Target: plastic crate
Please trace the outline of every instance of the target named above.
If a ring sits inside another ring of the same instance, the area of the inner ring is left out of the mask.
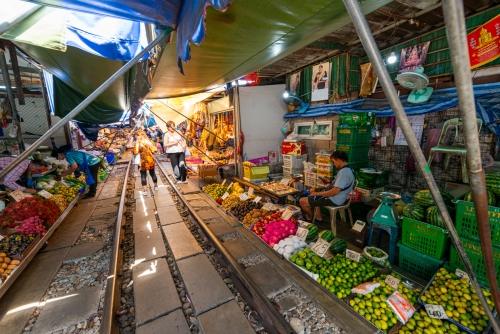
[[[311,172],[305,172],[304,175],[304,185],[309,187],[313,187],[313,188],[317,186],[316,181],[316,174]]]
[[[407,246],[419,252],[439,260],[443,257],[445,252],[448,248],[449,242],[449,235],[448,231],[439,227],[418,221],[409,218],[403,217],[402,228],[402,245]]]
[[[326,177],[330,177],[331,178],[335,175],[335,171],[334,170],[316,169],[316,174],[320,176]]]
[[[479,242],[479,235],[475,213],[474,203],[460,200],[456,202],[456,218],[455,225],[459,236],[471,240]],[[489,220],[493,246],[500,248],[500,208],[491,206],[488,206]]]
[[[296,155],[284,154],[282,156],[284,165],[290,165],[290,167],[295,167],[302,166],[303,162],[303,161],[307,161],[307,154],[300,155]]]
[[[363,187],[376,187],[385,186],[388,182],[389,177],[389,173],[387,171],[383,171],[383,172],[379,174],[371,173],[366,173],[361,171],[357,171],[359,172],[356,172],[356,178],[358,182],[358,186]]]
[[[317,163],[316,166],[317,169],[332,171],[336,168],[335,167],[333,164],[325,164]]]
[[[337,144],[346,144],[350,145],[365,144],[369,143],[371,136],[371,126],[365,126],[363,127],[337,127]]]
[[[255,179],[262,179],[267,178],[268,175],[270,171],[269,166],[243,166],[244,172],[244,176],[245,178],[250,180]]]
[[[473,241],[466,238],[460,238],[465,249],[468,258],[477,277],[478,281],[485,286],[489,286],[486,274],[486,271],[482,253],[481,246],[478,242]],[[462,263],[454,246],[452,246],[450,250],[450,266],[464,270],[465,268]],[[500,286],[500,248],[493,248],[494,264],[498,283]]]
[[[399,242],[397,246],[399,247],[399,267],[404,270],[421,278],[427,280],[431,279],[438,269],[442,266],[445,261],[443,260],[438,260],[434,258],[414,250],[407,246],[403,245]]]
[[[346,153],[348,157],[348,162],[349,164],[354,163],[358,161],[364,161],[368,160],[368,155],[370,147],[370,145],[369,144],[363,145],[353,145],[337,144],[336,147],[337,150],[346,152]]]
[[[316,163],[321,163],[328,164],[332,163],[332,159],[331,161],[330,156],[332,154],[327,153],[329,154],[320,153],[316,153]]]

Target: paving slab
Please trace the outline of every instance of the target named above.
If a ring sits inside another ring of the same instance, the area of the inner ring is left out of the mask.
[[[117,191],[120,184],[120,181],[107,181],[104,185],[101,192],[97,198],[97,200],[101,200],[106,199],[113,198],[117,196]]]
[[[258,252],[258,251],[247,239],[243,238],[238,239],[226,242],[223,244],[227,251],[237,260],[247,257],[254,254]]]
[[[221,218],[221,215],[214,210],[213,209],[211,210],[205,210],[198,212],[198,215],[204,220],[208,219]]]
[[[1,299],[0,306],[0,326],[2,334],[17,334],[22,333],[28,320],[35,310],[50,283],[57,272],[62,262],[70,248],[64,248],[47,253],[37,254]]]
[[[210,204],[207,202],[203,200],[196,200],[194,201],[190,201],[190,205],[196,208],[203,207],[210,207]]]
[[[73,246],[77,239],[81,233],[95,208],[97,204],[96,200],[91,202],[86,202],[80,203],[75,207],[61,224],[48,241],[48,246],[42,252],[47,252],[56,249]]]
[[[146,230],[151,231],[154,229],[158,229],[158,227],[156,219],[155,210],[145,210],[147,211],[133,212],[133,233],[135,233]]]
[[[157,209],[157,213],[160,220],[160,224],[163,225],[176,224],[174,223],[182,222],[183,220],[175,206],[167,206],[163,207],[160,207]]]
[[[136,328],[136,334],[191,334],[189,327],[182,311],[181,310],[177,310],[167,315],[154,320]]]
[[[154,198],[143,198],[141,199],[136,199],[136,204],[135,211],[143,211],[155,209],[155,203],[153,199]]]
[[[157,208],[169,206],[174,206],[175,204],[170,194],[161,193],[155,193],[154,200]]]
[[[69,325],[74,324],[83,320],[87,320],[93,313],[97,312],[101,293],[105,293],[102,290],[102,285],[95,286],[81,289],[66,295],[62,298],[54,298],[53,301],[47,300],[32,330],[33,333],[50,333],[56,330],[61,329]]]
[[[241,310],[236,301],[232,300],[216,308],[198,316],[198,320],[200,324],[203,334],[216,334],[227,333],[250,334],[255,334],[255,331]]]
[[[234,227],[226,221],[221,221],[223,222],[212,223],[207,225],[213,233],[217,236],[218,236],[234,232],[236,231]]]
[[[179,260],[188,256],[196,254],[204,252],[190,231],[184,223],[180,223],[163,226],[162,228],[166,237],[175,259]]]
[[[118,210],[118,206],[120,202],[120,197],[114,197],[116,198],[112,198],[98,201],[97,207],[105,207],[116,206]]]
[[[231,292],[213,266],[205,254],[201,254],[178,261],[176,262],[185,284],[188,293],[194,307],[195,315],[202,313],[207,310],[226,302],[234,298]]]
[[[161,163],[164,167],[170,174],[173,173],[173,170],[171,166],[170,162],[161,162]]]
[[[200,200],[203,198],[199,195],[197,194],[189,194],[184,196],[187,201],[191,201]]]
[[[291,283],[287,277],[286,277],[276,268],[269,262],[266,261],[254,266],[247,268],[246,271],[259,288],[265,295],[269,297],[283,291],[291,285]]]
[[[147,321],[168,313],[181,307],[181,302],[178,295],[175,284],[171,275],[166,259],[156,259],[156,260],[144,262],[139,264],[133,268],[133,281],[135,308],[135,320],[139,326]]]
[[[116,222],[116,217],[112,217],[112,218],[99,219],[93,220],[87,222],[86,227],[91,227],[97,229],[105,229],[110,225]]]
[[[118,208],[118,206],[110,206],[106,207],[96,207],[92,213],[91,217],[97,217],[105,215],[109,215],[112,213],[113,213],[117,214]],[[96,202],[99,203],[99,202],[100,201]]]
[[[135,182],[135,187],[136,189],[141,188],[142,190],[143,186],[142,185],[140,176],[138,177],[136,177]],[[148,183],[145,185],[148,186]]]
[[[158,258],[166,256],[166,251],[164,242],[162,234],[159,229],[154,229],[151,231],[142,231],[135,233],[135,256],[136,262],[140,262],[147,261]]]
[[[86,257],[91,255],[100,250],[104,247],[104,243],[100,241],[96,241],[94,242],[90,242],[76,245],[72,247],[64,260],[65,261],[69,261]]]
[[[151,197],[151,192],[149,188],[147,190],[148,194],[147,195],[143,195],[143,190],[141,186],[141,189],[134,189],[134,199],[138,199]]]
[[[183,194],[187,194],[198,193],[201,191],[199,187],[197,186],[192,185],[188,183],[189,184],[179,184],[177,185],[180,190]]]
[[[283,313],[288,311],[298,306],[302,303],[300,299],[292,296],[284,296],[276,301],[277,303],[280,307],[280,313],[284,314]]]

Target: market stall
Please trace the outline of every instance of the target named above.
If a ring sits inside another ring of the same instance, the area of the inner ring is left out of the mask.
[[[78,179],[67,177],[57,182],[55,175],[59,168],[49,170],[53,174],[39,175],[35,180],[36,187],[39,191],[32,196],[18,190],[5,193],[0,203],[4,207],[0,215],[0,297],[4,294],[23,271],[41,248],[64,220],[78,201],[85,188],[85,177],[83,176]]]

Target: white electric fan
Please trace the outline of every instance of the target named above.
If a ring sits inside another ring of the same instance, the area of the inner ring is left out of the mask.
[[[427,102],[435,89],[426,86],[430,83],[428,77],[424,73],[424,69],[421,65],[413,71],[404,72],[398,75],[396,79],[400,85],[404,87],[413,90],[408,97],[408,102],[415,104]]]

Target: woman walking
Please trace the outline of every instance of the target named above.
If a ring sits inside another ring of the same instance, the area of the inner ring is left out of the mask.
[[[140,154],[140,162],[139,169],[141,177],[141,184],[143,187],[143,194],[145,197],[148,193],[147,188],[147,174],[148,170],[154,184],[154,190],[157,191],[158,189],[157,178],[155,174],[155,162],[153,154],[156,152],[156,148],[147,137],[146,133],[143,131],[138,131],[137,135],[138,135],[136,143],[133,150],[134,154]]]
[[[186,144],[184,140],[180,134],[175,131],[175,123],[172,121],[168,121],[167,124],[168,132],[165,133],[163,140],[165,151],[171,163],[177,183],[187,183],[186,179],[187,177],[187,170],[185,161],[185,157],[184,153],[186,148]]]

